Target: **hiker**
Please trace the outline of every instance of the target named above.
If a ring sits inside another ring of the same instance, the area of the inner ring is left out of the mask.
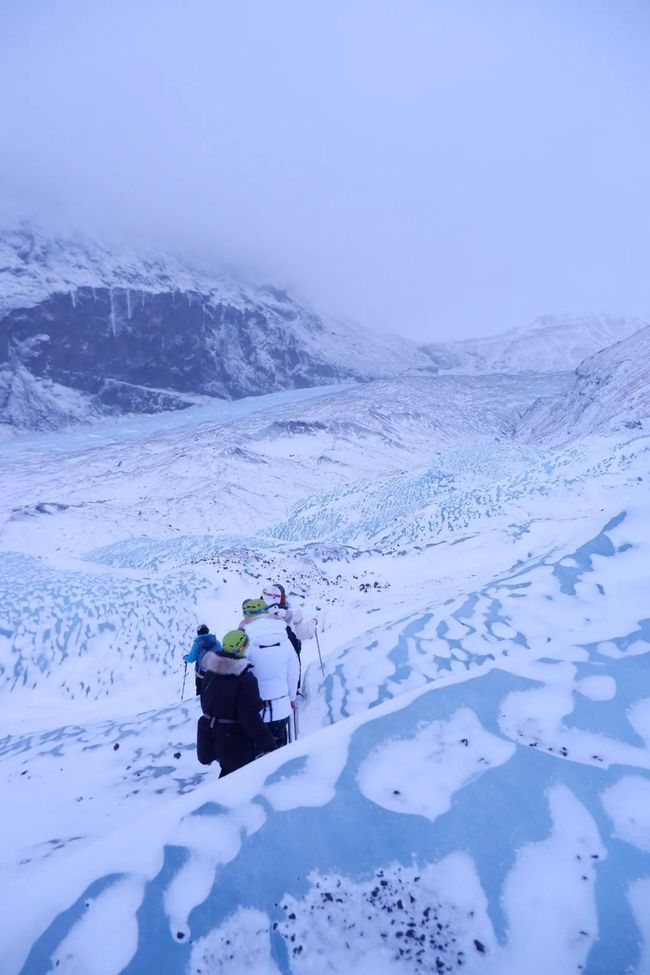
[[[197,629],[197,636],[194,641],[190,652],[183,657],[184,664],[195,663],[195,673],[196,695],[200,695],[204,677],[204,657],[206,652],[221,649],[221,644],[213,634],[211,634],[207,625],[201,624]]]
[[[201,764],[210,764],[215,758],[221,767],[219,779],[247,764],[260,755],[274,750],[275,744],[271,732],[260,716],[261,704],[258,682],[246,654],[249,643],[248,635],[239,629],[227,633],[216,651],[208,650],[203,657],[204,676],[201,697],[202,716],[197,729],[197,752]]]
[[[280,584],[274,584],[264,588],[261,597],[269,607],[269,614],[285,622],[287,630],[287,635],[296,653],[300,659],[302,645],[302,641],[312,639],[315,634],[318,622],[316,618],[304,620],[301,610],[291,608],[286,598],[285,588]]]
[[[248,657],[254,666],[263,704],[262,719],[268,725],[277,747],[288,743],[290,731],[290,718],[295,707],[299,676],[299,662],[288,637],[285,622],[271,615],[268,607],[262,599],[246,599],[242,607],[244,618],[240,625],[245,631],[250,641]]]

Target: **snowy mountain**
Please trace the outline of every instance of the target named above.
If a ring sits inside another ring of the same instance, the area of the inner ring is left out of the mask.
[[[525,413],[518,425],[518,436],[537,442],[560,443],[594,433],[606,433],[628,430],[647,430],[650,424],[650,386],[647,366],[650,361],[650,325],[624,340],[586,359],[577,369],[573,385],[562,398],[540,399]]]
[[[544,315],[528,325],[518,327],[493,336],[444,344],[432,344],[422,347],[430,356],[433,364],[442,372],[469,373],[542,373],[563,372],[575,369],[582,360],[604,348],[624,339],[648,325],[648,321],[634,316],[587,316],[577,317]]]
[[[192,408],[109,418],[90,427],[25,434],[0,442],[0,565],[0,894],[2,975],[235,975],[348,975],[467,972],[489,975],[647,975],[650,971],[650,704],[647,564],[650,556],[649,328],[644,328],[575,366],[576,332],[558,329],[548,348],[540,325],[536,372],[491,373],[503,353],[485,355],[486,374],[440,375],[416,367],[406,375],[335,383],[336,361],[325,385],[233,400],[156,387],[157,395],[186,398]],[[223,779],[196,762],[195,734],[200,705],[183,683],[182,656],[203,620],[220,635],[239,622],[241,601],[277,580],[286,584],[291,600],[319,619],[322,670],[314,641],[304,643],[298,741]],[[129,320],[122,262],[111,279],[106,254],[93,266],[81,248],[74,282],[58,286],[71,264],[55,254],[27,260],[24,296],[6,312],[17,330],[30,309],[79,306],[91,310],[101,290],[100,334],[107,356]],[[162,288],[160,267],[132,260],[147,308],[189,308],[188,294],[266,316],[312,350],[333,347],[288,299],[241,291]],[[75,395],[103,411],[99,395],[35,377],[30,362],[53,363],[52,350],[23,337],[23,361],[7,366],[17,419],[75,416]],[[586,344],[608,337],[584,325],[577,329]],[[280,326],[282,306],[297,314]]]
[[[93,241],[51,236],[22,223],[0,231],[0,430],[57,429],[111,415],[182,410],[215,398],[230,399],[316,385],[438,373],[479,374],[559,373],[573,370],[582,359],[644,327],[641,319],[600,317],[568,319],[545,317],[528,326],[484,339],[423,346],[395,337],[376,335],[348,321],[325,319],[278,288],[253,286],[218,271],[193,267],[169,255],[120,252]]]
[[[0,420],[13,426],[40,429],[57,428],[75,419],[89,421],[101,414],[143,412],[188,408],[205,397],[233,398],[292,388],[394,375],[410,369],[431,369],[430,360],[412,344],[396,338],[376,336],[351,323],[323,319],[278,288],[250,286],[218,273],[193,269],[168,256],[119,253],[95,243],[49,237],[24,225],[0,233]]]

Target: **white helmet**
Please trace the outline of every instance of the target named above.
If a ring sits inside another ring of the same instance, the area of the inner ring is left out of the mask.
[[[268,606],[280,605],[283,599],[284,595],[283,587],[276,585],[271,585],[264,588],[262,594],[262,598]]]

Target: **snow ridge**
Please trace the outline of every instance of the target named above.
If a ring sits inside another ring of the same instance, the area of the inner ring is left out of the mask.
[[[573,387],[563,399],[542,398],[526,412],[518,424],[517,435],[523,439],[547,443],[561,443],[592,434],[604,434],[627,430],[647,431],[650,423],[650,388],[648,382],[648,363],[650,359],[650,325],[624,340],[604,349],[582,362],[577,370]]]
[[[476,373],[564,372],[575,369],[583,360],[602,349],[630,336],[648,325],[648,320],[635,316],[594,315],[590,316],[564,316],[546,315],[538,318],[533,323],[515,328],[497,335],[445,344],[432,344],[424,347],[441,372]]]

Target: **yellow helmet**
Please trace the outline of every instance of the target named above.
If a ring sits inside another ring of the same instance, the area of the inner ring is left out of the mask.
[[[222,645],[223,654],[237,658],[240,658],[244,656],[249,644],[249,639],[246,633],[241,628],[227,632],[223,638]]]
[[[247,617],[251,617],[263,614],[268,610],[267,604],[260,598],[245,599],[242,605],[242,613]]]

